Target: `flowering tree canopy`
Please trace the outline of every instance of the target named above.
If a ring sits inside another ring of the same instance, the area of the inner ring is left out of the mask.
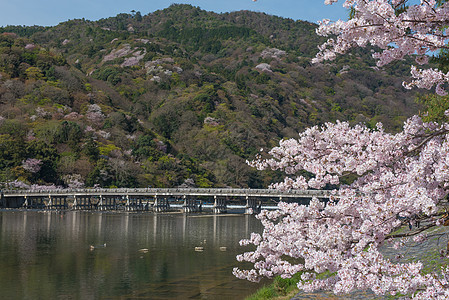
[[[347,293],[355,290],[370,289],[379,294],[391,293],[414,294],[417,299],[427,299],[431,296],[449,295],[448,283],[449,269],[444,269],[443,273],[423,274],[420,262],[396,264],[383,257],[379,250],[387,241],[398,250],[404,243],[404,239],[412,237],[415,242],[424,242],[428,237],[426,231],[444,223],[448,217],[438,209],[448,193],[449,185],[449,125],[440,126],[434,123],[424,123],[416,116],[406,121],[403,132],[396,134],[385,133],[380,125],[374,130],[361,125],[352,128],[345,122],[330,123],[308,129],[296,140],[292,139],[283,141],[270,151],[271,159],[259,159],[250,163],[260,169],[270,168],[282,170],[291,175],[273,187],[284,189],[321,188],[328,184],[338,184],[341,178],[350,175],[358,177],[350,184],[339,187],[326,205],[314,198],[309,206],[294,204],[280,203],[277,211],[264,211],[258,216],[265,228],[263,235],[253,234],[250,239],[240,242],[245,245],[252,243],[257,246],[257,250],[240,255],[237,259],[254,262],[254,269],[249,271],[233,270],[238,277],[256,281],[262,276],[282,275],[287,278],[300,271],[304,271],[299,287],[307,291],[326,289],[338,293]],[[412,230],[398,234],[392,233],[404,225],[412,226]],[[328,271],[328,277],[317,280],[316,275]],[[314,175],[310,178],[299,175],[300,171],[306,171]]]
[[[32,173],[36,173],[40,171],[42,164],[42,160],[33,158],[28,158],[28,159],[23,161],[22,163],[22,167],[27,171],[28,171]]]
[[[382,66],[396,60],[402,59],[408,55],[415,55],[417,64],[423,65],[428,62],[428,55],[437,52],[442,49],[448,49],[449,4],[444,0],[423,0],[419,1],[401,0],[345,0],[343,6],[351,8],[353,17],[349,20],[332,22],[325,20],[321,21],[317,33],[324,36],[335,35],[336,39],[330,38],[327,42],[320,46],[320,51],[314,60],[316,62],[335,59],[336,54],[346,53],[352,47],[364,47],[370,44],[379,47],[382,51],[374,53],[378,66]],[[429,89],[435,85],[437,94],[446,95],[443,85],[449,83],[449,74],[436,69],[421,70],[412,65],[411,72],[414,81],[403,84],[407,88],[416,87]],[[339,0],[326,0],[325,4],[331,4]]]
[[[420,244],[432,238],[447,237],[447,231],[439,231],[440,226],[449,224],[449,215],[446,211],[449,188],[449,123],[425,122],[417,115],[406,121],[402,132],[395,134],[386,133],[380,123],[374,130],[362,125],[352,127],[346,122],[328,123],[310,128],[300,134],[298,139],[283,140],[269,152],[270,158],[258,157],[249,164],[260,169],[282,170],[288,175],[283,182],[272,184],[273,189],[315,189],[334,187],[332,195],[327,203],[314,199],[307,205],[280,203],[277,211],[264,211],[257,216],[262,222],[264,229],[263,235],[253,233],[249,239],[241,241],[242,245],[255,244],[256,250],[237,256],[238,260],[251,262],[255,268],[248,270],[233,269],[237,277],[257,281],[262,277],[282,276],[287,278],[302,271],[298,287],[305,291],[327,290],[336,293],[347,293],[357,290],[371,290],[377,294],[405,295],[414,299],[449,299],[449,267],[424,269],[421,261],[404,262],[399,260],[400,254],[409,243]],[[446,26],[449,21],[449,7],[446,1],[421,0],[419,4],[406,6],[408,0],[346,0],[343,5],[353,9],[353,18],[345,22],[322,21],[318,33],[336,35],[321,47],[316,60],[330,59],[354,46],[376,45],[384,50],[374,55],[382,65],[410,54],[418,54],[418,63],[426,60],[425,53],[447,48]],[[436,70],[414,72],[415,80],[407,86],[430,87],[436,84],[438,93],[444,94],[442,85],[449,81],[449,75]],[[447,265],[449,246],[435,250],[442,260],[441,265]],[[399,257],[388,257],[381,251],[389,247],[396,249]],[[327,5],[338,0],[326,0]]]

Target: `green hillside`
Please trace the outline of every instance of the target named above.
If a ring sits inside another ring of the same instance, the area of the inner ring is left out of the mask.
[[[173,5],[167,9],[144,15],[140,13],[124,14],[96,21],[70,20],[53,27],[34,27],[11,26],[0,28],[0,182],[22,181],[31,184],[53,184],[66,186],[169,187],[184,186],[213,187],[265,187],[280,174],[253,170],[245,164],[245,160],[252,159],[259,149],[273,147],[279,139],[296,136],[298,132],[309,126],[339,119],[373,126],[380,121],[391,131],[398,131],[406,117],[417,112],[416,91],[406,91],[401,84],[409,75],[409,63],[401,62],[378,71],[369,51],[359,50],[328,64],[311,65],[310,61],[323,39],[315,34],[316,24],[245,11],[217,14],[187,5]]]

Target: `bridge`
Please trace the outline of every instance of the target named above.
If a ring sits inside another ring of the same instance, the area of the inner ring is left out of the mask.
[[[231,209],[240,209],[248,213],[256,213],[263,209],[274,209],[279,201],[303,203],[307,205],[313,196],[325,201],[331,196],[330,191],[320,190],[296,190],[282,191],[270,189],[199,188],[118,188],[116,189],[60,189],[38,190],[4,190],[0,192],[0,208],[47,209],[99,210],[149,211],[157,212],[182,211],[186,213],[197,212],[210,209],[215,213],[224,213]]]

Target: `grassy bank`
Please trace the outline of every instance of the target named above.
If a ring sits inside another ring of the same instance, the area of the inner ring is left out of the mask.
[[[275,278],[271,284],[266,285],[261,288],[255,293],[246,298],[245,300],[268,300],[266,299],[281,300],[288,299],[292,298],[295,294],[299,292],[298,288],[297,288],[296,284],[300,279],[301,273],[296,273],[293,277],[288,279],[284,279],[279,276]]]

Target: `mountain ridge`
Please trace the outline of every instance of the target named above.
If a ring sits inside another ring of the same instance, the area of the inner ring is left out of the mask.
[[[407,117],[419,111],[415,99],[419,92],[403,90],[402,83],[409,75],[409,61],[400,62],[381,70],[376,67],[369,50],[358,50],[329,64],[312,65],[310,61],[323,39],[315,34],[316,24],[247,11],[217,14],[188,5],[173,5],[168,8],[142,16],[139,12],[93,21],[71,20],[52,27],[7,26],[0,29],[0,182],[20,181],[39,184],[134,187],[212,186],[265,187],[281,175],[275,172],[259,172],[247,166],[244,160],[251,160],[260,149],[273,147],[279,139],[293,137],[304,128],[329,121],[346,120],[354,124],[363,122],[373,127],[381,120],[388,130],[398,131]],[[34,158],[41,160],[38,172],[29,167],[27,161]]]

